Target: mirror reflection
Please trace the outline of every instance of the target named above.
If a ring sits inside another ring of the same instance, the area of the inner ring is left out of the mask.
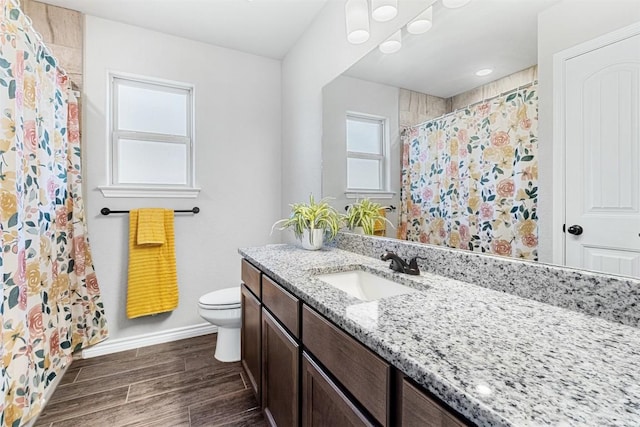
[[[538,73],[538,14],[558,4],[559,0],[513,1],[476,0],[459,9],[447,9],[437,1],[429,12],[433,20],[430,30],[422,34],[410,34],[403,28],[401,50],[390,55],[375,49],[323,89],[323,195],[335,198],[336,207],[341,210],[365,197],[396,210],[387,210],[387,218],[396,228],[386,227],[386,236],[498,255],[550,262],[551,258],[539,257],[540,216],[538,164],[539,160]],[[638,276],[631,265],[608,269],[596,262],[582,267],[618,274]],[[550,213],[544,224],[551,226]]]

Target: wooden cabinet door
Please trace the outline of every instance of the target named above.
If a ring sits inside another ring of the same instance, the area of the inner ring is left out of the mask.
[[[390,398],[391,368],[389,364],[320,315],[305,305],[303,309],[302,332],[304,346],[326,369],[372,416],[383,427],[390,426]]]
[[[245,285],[242,285],[241,290],[242,315],[241,340],[241,361],[257,400],[260,402],[261,396],[261,322],[261,305],[259,301]]]
[[[262,312],[262,407],[267,420],[272,426],[290,427],[299,426],[299,365],[300,347],[279,323],[263,307]]]
[[[322,370],[307,354],[303,352],[302,373],[302,427],[323,427],[374,426],[354,404],[331,380]]]
[[[402,390],[401,425],[404,427],[463,427],[466,425],[460,421],[451,413],[445,408],[430,398],[422,391],[417,388],[404,378],[402,384]]]

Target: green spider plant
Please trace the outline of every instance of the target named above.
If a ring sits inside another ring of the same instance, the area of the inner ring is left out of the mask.
[[[339,213],[323,199],[316,203],[312,194],[309,198],[309,203],[296,203],[291,205],[291,213],[290,217],[278,221],[273,225],[272,229],[279,225],[279,230],[283,230],[287,228],[292,228],[297,238],[301,239],[305,229],[311,230],[316,229],[323,229],[326,237],[331,240],[336,236],[340,227],[341,217]]]
[[[365,198],[349,206],[347,212],[344,216],[344,219],[349,229],[352,230],[357,227],[362,227],[365,234],[372,235],[377,221],[385,221],[393,227],[391,223],[384,215],[380,213],[380,209],[387,209],[385,207],[366,198]]]

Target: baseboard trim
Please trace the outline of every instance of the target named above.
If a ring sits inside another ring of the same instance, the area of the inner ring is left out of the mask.
[[[217,327],[208,323],[201,324],[178,328],[130,337],[110,340],[109,339],[81,351],[81,358],[90,358],[115,353],[138,348],[180,340],[213,333],[217,332]]]

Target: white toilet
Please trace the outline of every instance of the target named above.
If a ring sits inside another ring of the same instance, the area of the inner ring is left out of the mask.
[[[218,360],[224,362],[234,362],[240,360],[241,301],[241,292],[240,287],[235,287],[214,291],[206,294],[200,297],[198,304],[200,316],[212,324],[217,326],[217,342],[214,357]]]

